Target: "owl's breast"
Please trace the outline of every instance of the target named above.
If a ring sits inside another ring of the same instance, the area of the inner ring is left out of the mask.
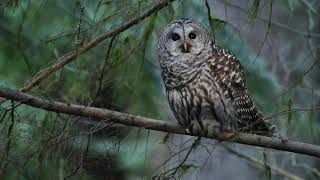
[[[191,84],[198,78],[200,70],[202,69],[189,68],[177,69],[173,68],[171,69],[170,68],[162,70],[162,78],[166,87],[166,89],[177,89],[182,88],[189,84]]]
[[[169,89],[166,90],[169,103],[170,107],[176,118],[180,124],[186,127],[190,124],[191,121],[200,121],[202,113],[204,110],[207,112],[214,108],[210,93],[214,92],[214,87],[211,83],[207,84],[208,81],[204,81],[201,73],[198,77],[191,82],[186,84],[182,87]]]

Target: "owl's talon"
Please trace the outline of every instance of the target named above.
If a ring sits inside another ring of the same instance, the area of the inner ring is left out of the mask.
[[[280,139],[282,143],[287,143],[289,141],[288,137],[280,134],[281,133],[277,133],[273,136]]]
[[[222,139],[229,139],[233,137],[234,137],[235,133],[233,132],[224,132],[219,134],[218,133],[217,138]]]
[[[187,134],[191,134],[191,133],[189,129],[190,128],[186,128],[185,130]]]
[[[210,137],[215,137],[222,132],[221,129],[221,125],[217,121],[213,120],[206,119],[202,121],[203,127],[204,128],[203,131],[205,136]]]
[[[187,128],[186,127],[186,132],[190,134],[201,135],[202,135],[202,131],[198,123],[199,122],[193,121],[191,121],[191,122]]]

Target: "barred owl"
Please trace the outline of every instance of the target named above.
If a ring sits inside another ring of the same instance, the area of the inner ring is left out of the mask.
[[[246,87],[244,71],[238,59],[230,51],[217,47],[210,38],[207,30],[199,23],[193,20],[188,19],[176,20],[166,26],[159,35],[158,48],[159,61],[162,72],[161,76],[165,84],[166,92],[170,107],[179,124],[186,128],[186,132],[208,136],[215,136],[227,132],[244,132],[270,136],[274,134],[274,127],[269,121],[265,120],[253,101]]]

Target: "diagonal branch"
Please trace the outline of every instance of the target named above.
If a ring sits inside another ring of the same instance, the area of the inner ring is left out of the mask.
[[[186,133],[185,129],[174,123],[143,117],[106,109],[98,108],[59,102],[46,100],[41,98],[29,95],[16,90],[12,90],[6,87],[0,86],[0,97],[2,97],[16,101],[34,107],[46,110],[78,116],[90,117],[100,119],[108,119],[113,122],[130,126],[141,127],[143,128],[171,133],[191,135]],[[243,144],[262,147],[297,153],[316,157],[320,159],[320,146],[294,141],[283,141],[277,138],[273,138],[262,136],[250,134],[239,133],[236,137],[232,138],[227,138],[221,137],[217,138],[213,137],[206,137],[208,138],[215,139],[221,141],[226,141]]]
[[[22,92],[26,92],[30,90],[34,87],[40,84],[43,80],[47,78],[52,74],[63,67],[67,64],[76,59],[77,55],[82,54],[86,52],[104,40],[110,37],[115,36],[126,30],[132,26],[137,24],[144,19],[149,16],[157,12],[168,5],[171,1],[175,1],[173,0],[160,0],[160,1],[148,10],[139,16],[136,17],[125,23],[120,27],[101,34],[86,44],[81,47],[76,51],[69,52],[57,59],[55,64],[40,71],[34,76],[32,78],[30,82],[26,82],[24,86],[18,90]],[[0,98],[0,105],[7,99]]]

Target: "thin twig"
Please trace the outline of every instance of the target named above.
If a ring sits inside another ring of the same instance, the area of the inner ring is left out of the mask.
[[[201,139],[201,137],[199,137],[195,140],[194,141],[191,148],[189,149],[187,153],[183,159],[183,160],[179,163],[180,164],[171,170],[175,170],[169,175],[173,177],[178,171],[186,161],[190,155],[193,150],[195,149],[197,141],[200,141]],[[171,171],[170,169],[169,171]]]
[[[3,179],[4,175],[5,177],[7,167],[9,164],[8,157],[9,159],[9,152],[11,147],[12,139],[12,131],[14,127],[15,123],[15,119],[14,112],[15,111],[14,106],[15,108],[14,102],[15,101],[11,100],[11,105],[12,109],[10,114],[11,116],[11,122],[8,128],[7,136],[5,140],[5,145],[3,153],[1,158],[0,171],[0,179]]]
[[[302,180],[302,178],[297,176],[278,167],[269,163],[266,163],[267,166],[272,170],[272,172],[283,176],[291,180]],[[240,158],[245,159],[250,162],[256,164],[261,165],[259,166],[264,166],[265,164],[265,162],[261,161],[263,160],[259,160],[253,157],[246,155],[235,150],[227,146],[223,146],[225,149]]]
[[[275,113],[269,116],[264,118],[264,120],[272,119],[273,118],[277,116],[284,115],[290,113],[302,112],[311,111],[319,111],[320,109],[320,107],[318,106],[314,107],[308,108],[293,108],[289,110],[286,110]]]
[[[103,82],[105,72],[108,65],[109,59],[111,52],[114,40],[115,40],[116,36],[113,36],[110,41],[107,52],[105,60],[101,70],[101,71],[98,81],[99,79],[99,82],[96,94],[91,104],[93,104],[96,100],[100,93],[102,86],[102,80]]]
[[[303,3],[301,4],[305,4],[303,5],[305,6],[313,13],[319,17],[320,15],[320,13],[316,10],[312,4],[305,0],[299,0]]]
[[[280,23],[275,21],[271,21],[272,26],[284,29],[297,34],[303,36],[307,37],[320,38],[320,34],[318,33],[310,33],[293,28],[285,24]],[[217,2],[222,3],[223,3],[228,6],[238,10],[243,13],[246,14],[248,14],[247,10],[241,7],[231,3],[228,1],[221,2],[221,0],[217,0]],[[265,19],[259,16],[258,15],[256,19],[257,19],[263,22],[268,23],[268,19]]]
[[[259,48],[256,56],[253,62],[257,62],[256,61],[261,52],[265,42],[267,41],[267,38],[271,29],[272,15],[273,0],[270,0],[270,5],[269,3],[270,7],[269,12],[269,17],[267,25],[267,30],[263,40]]]

